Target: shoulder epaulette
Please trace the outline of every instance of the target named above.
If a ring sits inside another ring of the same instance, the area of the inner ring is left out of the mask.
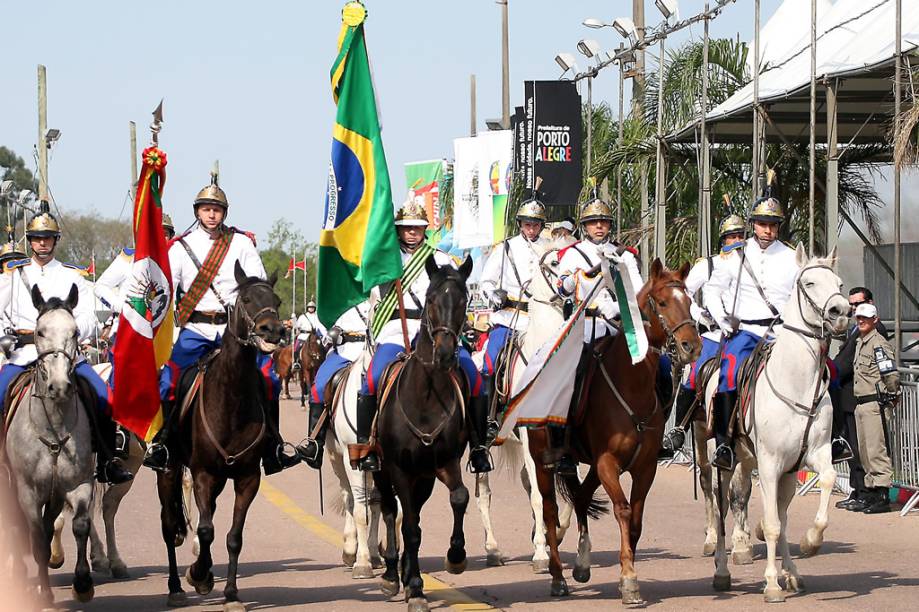
[[[740,241],[741,242],[736,242],[730,245],[722,246],[720,255],[723,257],[728,257],[733,251],[744,246],[746,242]]]
[[[11,261],[6,264],[7,269],[11,270],[17,268],[22,267],[26,265],[30,262],[29,258]]]
[[[129,247],[125,247],[120,254],[126,257],[134,259],[133,258],[136,249],[134,248]]]
[[[243,235],[249,238],[252,242],[254,246],[257,246],[257,242],[255,233],[248,231],[242,230],[234,226],[230,226],[230,231],[234,233]]]
[[[66,262],[61,262],[61,265],[67,268],[76,270],[80,272],[85,272],[88,268],[85,266],[81,266],[77,264]]]

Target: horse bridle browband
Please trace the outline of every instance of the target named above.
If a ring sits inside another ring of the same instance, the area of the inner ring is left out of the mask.
[[[675,335],[683,326],[695,326],[695,321],[690,317],[686,318],[678,323],[671,329],[664,317],[657,302],[649,290],[648,297],[648,301],[650,309],[656,316],[667,337],[665,346],[668,354],[672,359],[676,360],[676,342]],[[676,281],[669,281],[663,286],[677,289],[681,289],[685,292],[685,283]]]

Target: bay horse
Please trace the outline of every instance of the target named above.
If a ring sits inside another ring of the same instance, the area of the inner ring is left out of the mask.
[[[187,530],[182,500],[182,465],[188,466],[192,476],[195,501],[199,514],[197,533],[200,549],[196,560],[186,571],[186,580],[200,595],[208,594],[213,588],[211,545],[215,537],[213,520],[217,498],[229,480],[233,480],[235,495],[232,524],[227,536],[229,559],[224,597],[224,611],[235,612],[247,609],[238,599],[237,576],[238,562],[243,542],[242,534],[248,510],[259,489],[261,473],[262,445],[267,443],[266,432],[271,425],[264,378],[256,362],[258,352],[271,353],[276,349],[285,331],[277,313],[281,301],[272,289],[277,279],[273,273],[268,280],[246,276],[238,261],[234,271],[239,290],[218,352],[199,364],[202,380],[193,397],[178,403],[175,409],[184,411],[176,416],[184,423],[168,471],[157,473],[157,484],[161,507],[162,536],[166,545],[169,564],[168,606],[186,605],[177,568],[175,548],[184,540]]]
[[[633,560],[641,533],[645,501],[655,476],[665,417],[655,390],[655,384],[661,355],[666,352],[679,363],[691,363],[701,350],[701,341],[690,314],[690,301],[684,282],[690,268],[688,262],[677,271],[670,271],[656,258],[650,267],[650,279],[636,295],[650,346],[643,361],[633,364],[625,334],[617,335],[596,359],[596,372],[589,387],[585,389],[586,401],[580,421],[571,423],[572,452],[575,459],[591,466],[582,483],[575,477],[557,479],[562,495],[574,505],[579,531],[578,555],[572,577],[580,583],[590,579],[590,546],[587,521],[606,511],[605,503],[593,497],[601,483],[613,503],[614,512],[620,529],[620,594],[624,604],[643,603]],[[540,459],[547,446],[547,431],[543,428],[529,431],[530,452],[537,464],[537,482],[543,497],[543,513],[550,553],[551,596],[569,595],[558,550],[556,480]],[[622,472],[629,472],[632,480],[630,497],[624,493],[620,480]]]
[[[387,388],[382,389],[377,424],[377,442],[382,452],[382,470],[374,475],[387,528],[392,530],[396,522],[397,498],[403,512],[401,574],[409,612],[428,611],[418,557],[421,542],[420,511],[431,494],[436,477],[448,488],[453,515],[453,529],[445,562],[446,571],[456,574],[466,571],[466,557],[463,521],[469,498],[468,490],[463,483],[460,460],[467,446],[469,428],[473,426],[465,408],[469,398],[469,386],[458,366],[457,356],[468,298],[466,281],[472,269],[472,260],[468,257],[459,268],[438,265],[430,256],[424,266],[430,280],[415,348],[398,372],[387,377]],[[380,585],[384,593],[391,596],[399,592],[398,554],[390,538],[384,555],[386,568]]]
[[[306,399],[317,371],[325,359],[326,351],[317,332],[313,329],[308,335],[307,339],[299,345],[299,362],[298,367],[294,369],[293,350],[293,345],[286,346],[275,351],[273,356],[276,371],[283,384],[282,398],[291,399],[289,388],[290,381],[297,373],[301,392],[300,397],[301,408],[305,406]]]
[[[77,601],[85,603],[93,599],[94,587],[87,556],[87,543],[90,533],[94,477],[94,458],[91,436],[92,424],[77,389],[74,368],[79,357],[78,330],[73,314],[79,298],[78,288],[73,285],[66,299],[52,298],[45,301],[36,284],[31,290],[32,302],[38,312],[34,337],[37,358],[31,381],[17,393],[18,380],[11,384],[15,397],[10,409],[11,415],[4,442],[6,473],[0,472],[0,478],[9,477],[12,492],[17,501],[30,536],[33,556],[38,568],[38,595],[44,603],[51,604],[53,599],[48,572],[54,523],[66,504],[73,509],[72,529],[77,545],[72,594]]]

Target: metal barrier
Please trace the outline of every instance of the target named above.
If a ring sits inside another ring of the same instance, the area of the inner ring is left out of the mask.
[[[919,503],[919,368],[900,368],[900,376],[902,396],[899,404],[888,419],[892,460],[894,471],[894,483],[898,486],[911,490],[913,494],[903,507],[900,515],[904,515]]]

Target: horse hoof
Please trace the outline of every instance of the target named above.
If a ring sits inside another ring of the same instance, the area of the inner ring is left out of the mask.
[[[638,581],[634,578],[624,578],[620,580],[620,590],[622,602],[625,605],[642,605],[646,602],[641,598]]]
[[[532,560],[532,569],[533,573],[540,574],[549,572],[549,560],[547,559]]]
[[[174,547],[179,548],[184,544],[185,540],[185,535],[180,533],[176,533],[174,540]],[[193,550],[193,554],[197,557],[198,552]]]
[[[554,597],[559,597],[568,596],[570,593],[569,589],[565,580],[561,579],[557,580],[553,579],[551,584],[550,595]]]
[[[342,562],[345,566],[349,568],[353,567],[356,561],[356,553],[352,553],[342,552]]]
[[[580,583],[586,583],[590,580],[590,576],[591,572],[589,566],[585,567],[575,567],[572,572],[572,576],[574,580]]]
[[[800,543],[800,554],[802,558],[805,558],[815,556],[819,551],[821,547],[820,545],[813,545],[810,541],[806,534],[805,534]]]
[[[48,562],[48,567],[55,570],[59,569],[63,566],[65,561],[65,557],[63,555],[58,559],[51,557]]]
[[[80,592],[73,586],[71,590],[72,594],[72,598],[76,601],[82,603],[87,603],[93,600],[94,594],[94,588],[92,584],[90,584],[88,589],[84,591]]]
[[[486,566],[491,567],[496,567],[505,565],[504,559],[500,553],[488,553],[486,557]]]
[[[91,565],[92,571],[102,573],[109,573],[111,570],[111,566],[108,559],[97,559],[91,561]]]
[[[122,580],[130,578],[130,575],[126,566],[124,563],[117,563],[111,565],[111,574],[114,579]]]
[[[785,594],[780,588],[776,587],[769,588],[767,587],[764,591],[764,598],[766,603],[783,603],[785,600]]]
[[[466,570],[467,564],[467,560],[465,557],[460,563],[452,563],[449,559],[445,557],[444,566],[446,571],[452,574],[462,574]]]
[[[749,549],[747,550],[732,551],[731,557],[733,565],[749,565],[753,563],[752,553]]]
[[[714,555],[716,548],[716,544],[711,542],[705,542],[703,548],[702,555],[706,557],[710,557]]]
[[[407,608],[408,612],[428,612],[429,608],[429,605],[427,601],[424,597],[413,597],[408,600],[408,604]]]
[[[224,604],[223,609],[224,612],[246,612],[247,608],[245,604],[239,601],[229,601]]]
[[[180,592],[170,593],[167,598],[167,607],[183,607],[188,605],[186,594],[181,591]]]
[[[713,578],[713,586],[714,590],[719,592],[730,591],[732,584],[732,580],[730,574],[726,575],[715,575]]]
[[[380,587],[383,593],[388,597],[392,597],[398,594],[400,590],[400,584],[398,579],[392,581],[385,579],[381,579],[380,583]]]
[[[363,566],[355,565],[352,570],[352,579],[369,579],[374,578],[374,574],[371,566],[367,565]]]
[[[371,556],[371,567],[374,569],[381,569],[385,567],[385,562],[381,557],[377,556]]]
[[[785,589],[785,593],[801,593],[805,591],[805,588],[803,580],[794,576],[790,574],[786,576]]]
[[[203,580],[199,582],[192,577],[192,571],[190,565],[186,572],[186,580],[189,585],[195,588],[196,592],[200,595],[207,595],[213,590],[214,584],[214,575],[209,570],[207,577]]]
[[[754,530],[754,534],[757,539],[762,542],[766,542],[765,538],[762,522],[758,522]]]

